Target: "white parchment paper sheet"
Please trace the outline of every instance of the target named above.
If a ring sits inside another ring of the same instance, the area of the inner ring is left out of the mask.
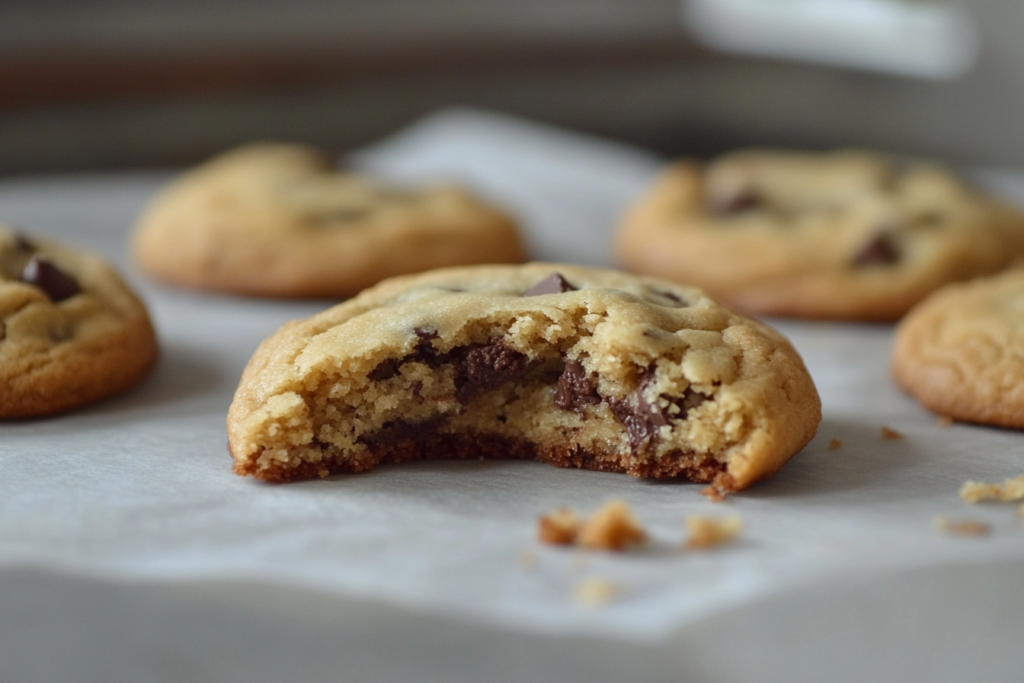
[[[285,321],[321,310],[327,303],[261,301],[170,290],[148,281],[126,261],[126,241],[135,215],[169,175],[139,173],[5,181],[0,184],[0,219],[100,252],[117,261],[151,306],[164,348],[156,374],[135,392],[74,413],[46,420],[0,423],[0,567],[35,566],[118,580],[249,579],[395,603],[419,610],[556,634],[594,634],[630,641],[656,640],[677,626],[758,597],[840,578],[932,565],[1024,560],[1024,532],[1011,506],[966,506],[955,495],[964,479],[1000,480],[1024,472],[1024,437],[1018,432],[963,425],[944,428],[888,379],[891,326],[776,321],[803,355],[825,401],[820,435],[776,477],[716,506],[698,495],[699,485],[639,481],[624,476],[557,469],[530,462],[436,462],[382,467],[370,474],[275,486],[233,476],[225,447],[224,416],[240,372],[257,343]],[[522,216],[536,258],[609,264],[609,239],[621,210],[643,189],[662,162],[640,151],[496,115],[450,110],[351,157],[348,162],[377,174],[403,180],[460,178]],[[586,554],[537,546],[534,537],[537,514],[565,504],[589,512],[611,498],[627,499],[655,539],[649,548],[623,555]],[[741,542],[712,552],[683,552],[683,516],[691,514],[742,514],[747,527]],[[600,609],[582,607],[571,596],[580,581],[597,576],[621,587],[620,598]],[[994,532],[986,538],[952,538],[935,531],[932,520],[938,515],[990,521]],[[1019,191],[1022,183],[1010,175],[988,175],[1004,190]],[[883,424],[906,435],[902,441],[881,438]],[[529,569],[521,563],[524,552],[535,557]],[[826,448],[832,438],[843,442],[837,451]]]

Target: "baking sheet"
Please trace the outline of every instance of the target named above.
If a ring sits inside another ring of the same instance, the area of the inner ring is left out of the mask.
[[[999,480],[1024,473],[1024,438],[1019,432],[959,424],[946,427],[894,387],[887,372],[892,326],[774,321],[802,354],[822,395],[825,416],[816,439],[777,476],[717,505],[700,496],[698,485],[641,481],[618,475],[562,470],[530,462],[431,462],[379,467],[374,473],[278,486],[233,476],[225,447],[224,415],[242,368],[257,344],[285,321],[315,313],[327,303],[262,301],[171,290],[145,279],[126,260],[125,246],[134,216],[169,175],[142,173],[11,180],[0,183],[0,217],[29,231],[94,249],[117,261],[151,307],[164,351],[156,373],[139,390],[68,415],[0,425],[0,569],[31,568],[126,583],[232,581],[301,589],[408,608],[425,615],[454,616],[483,625],[560,636],[596,636],[626,643],[657,643],[675,630],[766,598],[844,579],[855,580],[931,567],[1024,563],[1024,531],[1012,505],[963,505],[955,494],[965,479]],[[349,158],[349,162],[383,176],[401,179],[460,177],[524,216],[535,256],[603,265],[616,218],[656,172],[661,161],[640,151],[496,115],[451,110]],[[541,547],[534,541],[537,515],[564,504],[588,513],[612,497],[628,500],[654,539],[648,548],[612,556]],[[683,517],[688,514],[741,514],[747,526],[741,542],[709,552],[683,551]],[[935,515],[988,521],[993,533],[983,538],[948,537],[934,529]],[[581,580],[607,579],[621,590],[615,600],[595,609],[572,598]],[[1012,174],[987,173],[977,177],[1007,193],[1019,193],[1024,183]],[[900,441],[881,437],[883,424],[905,435]]]

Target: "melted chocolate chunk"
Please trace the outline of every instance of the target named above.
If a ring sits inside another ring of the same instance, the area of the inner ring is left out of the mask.
[[[437,351],[430,342],[439,336],[437,330],[417,327],[414,331],[420,339],[413,354],[403,359],[381,362],[369,375],[371,379],[386,379],[398,372],[398,367],[405,362],[422,362],[435,369],[446,364],[453,366],[453,380],[456,390],[456,398],[465,405],[474,394],[495,389],[504,384],[522,377],[542,363],[542,359],[531,359],[524,354],[508,346],[501,339],[487,344],[477,344],[454,348],[446,352]]]
[[[456,361],[454,380],[458,399],[464,405],[474,394],[495,389],[506,383],[517,379],[523,376],[539,363],[540,359],[531,359],[524,354],[505,345],[502,339],[488,345],[468,347],[458,350],[464,353],[463,357]]]
[[[359,438],[359,442],[367,445],[372,448],[393,445],[405,442],[415,442],[435,433],[445,420],[442,415],[419,422],[411,422],[403,420],[395,420],[384,423],[378,431],[372,434],[364,435]]]
[[[443,364],[452,360],[452,355],[456,350],[446,353],[441,353],[433,346],[432,341],[439,338],[439,333],[435,330],[427,328],[415,328],[414,331],[419,340],[416,345],[414,354],[406,360],[423,362],[429,366],[435,368]]]
[[[713,212],[720,215],[727,215],[736,214],[757,208],[763,203],[760,197],[752,188],[747,188],[740,191],[728,194],[724,194],[709,197],[709,205]]]
[[[422,327],[418,327],[413,330],[421,342],[428,342],[438,338],[439,334],[437,330]]]
[[[66,274],[50,261],[44,257],[36,255],[32,257],[24,268],[21,277],[21,281],[37,287],[45,292],[52,301],[59,302],[81,292],[81,288],[73,278]]]
[[[618,421],[625,427],[631,448],[634,453],[638,452],[644,443],[652,437],[657,431],[657,427],[651,422],[649,413],[627,397],[623,399],[607,399],[608,406]]]
[[[897,263],[900,257],[892,238],[887,232],[883,231],[875,235],[860,251],[855,257],[853,263],[854,267],[861,267],[875,265],[889,265]]]
[[[387,359],[379,364],[368,373],[367,377],[373,381],[383,381],[391,378],[397,375],[402,362],[401,359]]]
[[[601,398],[581,363],[577,361],[568,361],[559,377],[553,399],[556,406],[564,410],[571,410],[583,415],[583,406],[601,403]]]
[[[560,273],[555,272],[526,291],[522,296],[526,297],[550,294],[563,293],[577,290],[573,286],[566,281]]]
[[[687,387],[682,397],[672,403],[679,408],[678,414],[672,415],[657,403],[651,404],[643,397],[643,391],[654,379],[654,373],[650,372],[642,381],[634,396],[621,399],[606,399],[613,414],[626,429],[631,449],[635,453],[639,451],[645,442],[657,435],[659,429],[670,424],[670,420],[681,421],[687,419],[689,411],[709,399]]]

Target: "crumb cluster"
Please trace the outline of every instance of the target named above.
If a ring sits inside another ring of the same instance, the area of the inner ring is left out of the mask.
[[[561,508],[540,518],[538,524],[538,539],[543,542],[558,545],[575,545],[583,548],[622,551],[628,546],[643,543],[648,538],[628,504],[619,500],[613,500],[603,506],[587,519],[583,519],[571,509]]]
[[[965,482],[961,488],[959,495],[962,500],[969,503],[975,503],[986,501],[1014,502],[1024,500],[1024,474],[1014,478],[1009,478],[1000,483],[988,483],[972,481]]]
[[[702,496],[706,497],[710,502],[719,503],[726,500],[726,494],[720,489],[712,485],[704,488],[699,492]]]

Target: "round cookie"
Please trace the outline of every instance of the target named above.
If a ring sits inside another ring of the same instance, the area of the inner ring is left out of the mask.
[[[908,313],[897,328],[892,359],[892,372],[897,383],[930,410],[960,420],[1024,429],[1024,269],[1013,269],[997,276],[947,286],[931,295]]]
[[[631,270],[700,286],[722,301],[748,313],[813,318],[883,321],[895,320],[926,295],[946,283],[998,272],[1024,253],[1024,215],[967,186],[934,164],[898,164],[880,154],[854,150],[818,153],[748,150],[726,154],[703,167],[695,162],[675,162],[626,216],[616,241],[618,260]]]
[[[133,252],[138,264],[148,273],[167,282],[201,289],[268,297],[347,297],[387,277],[449,265],[520,262],[524,255],[516,227],[510,217],[452,186],[416,190],[387,187],[355,173],[336,171],[321,154],[304,146],[268,143],[245,146],[220,155],[180,177],[159,194],[141,216],[134,235]]]
[[[0,419],[41,416],[64,411],[125,391],[140,382],[153,367],[157,356],[157,341],[147,312],[140,300],[131,292],[111,266],[95,256],[22,234],[11,228],[0,226],[0,388]]]
[[[736,491],[775,472],[813,437],[821,417],[819,396],[799,356],[786,339],[767,326],[722,307],[699,290],[651,278],[563,264],[534,263],[520,266],[488,266],[447,269],[389,280],[311,318],[290,323],[262,343],[244,371],[226,420],[235,472],[274,482],[371,469],[378,463],[442,457],[535,459],[560,466],[620,472],[642,477],[682,477]]]

